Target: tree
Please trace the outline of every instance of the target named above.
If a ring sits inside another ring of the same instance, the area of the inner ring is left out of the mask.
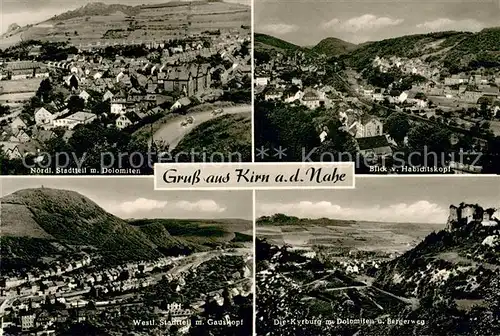
[[[0,104],[0,117],[3,116],[10,114],[10,106],[6,105],[4,105]]]
[[[75,75],[72,75],[70,79],[70,83],[69,85],[70,89],[76,89],[74,90],[78,89],[78,80]]]
[[[408,144],[409,150],[413,153],[426,153],[425,157],[421,155],[412,157],[412,161],[417,160],[421,162],[410,162],[410,164],[423,164],[427,166],[437,165],[443,162],[445,154],[451,149],[450,137],[451,133],[450,131],[442,126],[433,124],[423,123],[415,126],[408,133]]]
[[[71,96],[68,102],[67,107],[68,108],[70,112],[75,112],[83,110],[85,107],[85,103],[84,99],[78,96]]]
[[[51,82],[49,78],[47,78],[42,80],[36,94],[43,102],[48,102],[50,99],[51,92],[53,88]]]
[[[401,143],[404,139],[408,133],[410,129],[410,124],[408,118],[404,113],[397,112],[391,114],[387,119],[385,125],[384,125],[387,132],[396,142]]]

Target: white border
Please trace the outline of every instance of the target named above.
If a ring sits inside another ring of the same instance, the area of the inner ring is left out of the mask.
[[[438,178],[436,177],[443,178],[459,178],[463,177],[465,178],[476,177],[474,178],[481,177],[498,177],[500,181],[500,175],[494,174],[355,174],[356,178],[374,178],[372,177],[387,178],[391,177],[394,178],[414,177],[425,178]]]
[[[253,265],[252,283],[253,301],[253,305],[252,328],[252,335],[257,335],[256,331],[257,319],[256,312],[257,314],[256,306],[257,302],[256,283],[257,264],[256,259],[256,240],[257,236],[256,219],[256,190],[252,190],[253,208],[252,212],[253,220],[252,219],[253,226]]]
[[[251,92],[251,114],[252,112],[251,121],[251,153],[252,157],[250,162],[255,162],[255,122],[254,124],[255,111],[254,106],[255,108],[254,86],[255,76],[254,77],[255,69],[255,53],[254,55],[255,47],[255,43],[254,36],[255,32],[254,28],[254,18],[255,14],[254,9],[254,2],[255,1],[251,0],[250,7],[251,5]]]

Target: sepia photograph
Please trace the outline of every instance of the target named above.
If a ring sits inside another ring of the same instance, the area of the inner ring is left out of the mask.
[[[251,0],[201,0],[185,1],[151,0],[144,2],[134,0],[116,1],[112,0],[90,1],[35,0],[31,1],[3,1],[0,35],[0,164],[3,175],[125,174],[130,175],[152,174],[154,162],[250,162],[252,149],[251,110]]]
[[[460,0],[438,1],[317,0],[287,1],[254,0],[254,30],[255,160],[276,162],[291,161],[352,161],[360,173],[392,174],[495,174],[500,172],[500,96],[499,92],[500,80],[500,2],[491,0],[477,1]]]
[[[1,256],[0,295],[0,334],[5,336],[22,335],[100,335],[192,335],[201,336],[224,335],[228,336],[253,335],[253,196],[251,191],[183,192],[153,191],[151,178],[143,177],[84,178],[80,177],[4,177],[0,202],[0,234]]]
[[[435,176],[421,178],[401,176],[397,177],[363,177],[357,179],[355,190],[302,190],[291,193],[277,190],[256,192],[256,334],[265,336],[320,335],[385,336],[389,335],[464,336],[494,336],[500,334],[499,318],[500,227],[500,182],[497,177],[473,176],[460,178]]]

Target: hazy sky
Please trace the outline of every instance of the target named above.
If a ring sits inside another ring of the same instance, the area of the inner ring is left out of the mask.
[[[311,46],[316,44],[325,37],[336,37],[351,42],[357,43],[382,39],[410,34],[447,30],[478,31],[485,27],[500,26],[500,0],[343,0],[255,0],[255,31],[269,34],[303,46]]]
[[[154,4],[170,2],[169,0],[97,0],[93,1],[89,0],[0,0],[0,13],[1,17],[0,24],[0,33],[5,32],[10,24],[15,23],[21,26],[37,23],[44,21],[55,15],[79,8],[91,2],[100,2],[108,4],[121,4],[134,6],[144,4]],[[251,5],[251,0],[225,0],[225,2],[235,3],[239,3],[247,5]]]
[[[269,215],[280,213],[306,218],[320,218],[324,217],[336,219],[394,222],[431,223],[441,223],[445,225],[451,203],[457,205],[462,202],[477,203],[484,207],[500,208],[500,180],[496,177],[412,177],[399,176],[395,177],[356,177],[356,189],[322,190],[270,191],[256,191],[256,216]]]
[[[231,218],[252,219],[253,208],[252,191],[154,191],[153,178],[122,177],[94,178],[88,177],[84,178],[76,177],[67,178],[55,177],[29,177],[21,178],[3,177],[1,183],[1,195],[4,196],[21,189],[43,187],[71,190],[75,191],[89,198],[108,211],[122,218],[183,218],[194,219]]]

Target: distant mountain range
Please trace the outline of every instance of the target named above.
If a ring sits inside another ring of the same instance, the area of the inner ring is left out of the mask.
[[[329,56],[341,55],[356,49],[356,45],[333,37],[324,39],[316,45],[312,47],[307,47],[299,46],[281,39],[265,34],[256,33],[254,38],[255,42],[255,46],[258,51],[259,49],[266,50],[274,50],[283,52],[290,51],[295,51],[299,50],[305,52],[311,52],[319,54],[325,54]]]
[[[238,220],[198,220],[154,219],[126,221],[107,212],[98,205],[86,197],[73,191],[45,188],[21,190],[1,198],[1,223],[0,240],[2,247],[2,263],[9,265],[21,263],[36,265],[37,260],[59,253],[58,249],[90,248],[101,254],[111,263],[117,263],[129,260],[145,260],[166,255],[178,255],[207,250],[223,243],[251,241],[251,237],[244,234],[252,229],[252,221]]]
[[[256,50],[262,51],[271,50],[284,52],[297,50],[329,56],[341,56],[349,66],[361,69],[369,65],[376,56],[384,57],[395,56],[412,58],[419,57],[428,62],[433,62],[447,68],[452,72],[472,70],[481,67],[492,68],[500,66],[500,27],[486,28],[477,33],[448,31],[425,34],[409,35],[377,41],[368,42],[357,45],[335,38],[327,38],[310,48],[298,46],[278,38],[263,34],[255,34]]]

